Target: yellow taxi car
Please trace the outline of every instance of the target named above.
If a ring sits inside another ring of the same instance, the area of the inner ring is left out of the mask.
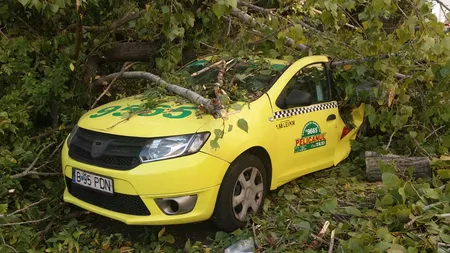
[[[65,201],[98,214],[132,225],[160,225],[189,223],[212,219],[223,231],[231,231],[246,225],[249,216],[261,211],[266,194],[286,183],[303,175],[334,166],[346,158],[351,150],[351,140],[355,138],[364,117],[364,103],[352,111],[354,127],[350,129],[341,118],[330,72],[328,58],[324,56],[309,56],[290,63],[279,60],[271,60],[273,66],[280,69],[280,73],[271,81],[267,80],[265,92],[247,106],[230,110],[227,121],[207,115],[200,116],[195,112],[199,109],[193,104],[162,103],[150,111],[139,113],[123,122],[122,115],[128,111],[138,108],[143,101],[138,97],[130,97],[103,105],[84,114],[67,139],[62,151],[62,167],[66,185],[64,196]],[[199,61],[190,65],[193,71],[203,68],[206,61]],[[242,119],[246,120],[246,127],[242,127]],[[224,130],[221,138],[216,132]]]

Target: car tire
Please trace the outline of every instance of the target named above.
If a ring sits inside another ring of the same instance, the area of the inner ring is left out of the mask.
[[[266,170],[264,165],[259,158],[252,154],[244,153],[235,160],[230,166],[223,179],[218,195],[212,219],[216,226],[220,229],[226,232],[231,232],[239,228],[243,228],[247,223],[250,214],[257,214],[261,212],[268,189],[268,182]],[[247,205],[247,211],[244,210]]]

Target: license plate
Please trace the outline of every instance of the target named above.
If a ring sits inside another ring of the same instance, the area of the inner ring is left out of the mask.
[[[72,182],[76,184],[94,189],[104,192],[108,193],[113,194],[114,192],[113,180],[109,178],[90,173],[73,168],[72,175]]]

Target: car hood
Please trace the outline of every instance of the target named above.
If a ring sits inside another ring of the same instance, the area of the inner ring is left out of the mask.
[[[195,104],[181,104],[170,102],[160,104],[152,110],[136,113],[132,113],[133,109],[136,112],[140,105],[145,102],[140,97],[136,96],[115,101],[96,108],[89,111],[79,119],[78,126],[82,128],[100,132],[118,135],[140,137],[155,137],[194,133],[203,125],[209,121],[214,119],[211,115],[203,113],[199,116],[197,115],[200,111]]]

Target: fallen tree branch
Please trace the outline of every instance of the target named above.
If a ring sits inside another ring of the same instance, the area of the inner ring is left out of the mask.
[[[46,137],[57,131],[65,129],[71,128],[74,126],[72,125],[68,125],[70,126],[66,126],[61,129],[57,128],[54,128],[47,131],[36,136],[31,137],[30,140],[36,140],[41,138]]]
[[[38,154],[34,160],[29,167],[25,169],[26,170],[22,172],[17,174],[12,175],[11,178],[14,179],[20,178],[25,176],[29,175],[31,171],[34,167],[36,163],[44,151],[54,144],[54,142],[51,143],[43,148]]]
[[[17,214],[26,210],[43,202],[48,200],[48,198],[44,198],[27,206],[23,208],[17,210],[9,214],[5,214],[4,217],[12,216],[13,215]]]
[[[198,105],[201,107],[205,108],[207,112],[211,114],[216,118],[221,108],[216,108],[209,99],[203,97],[195,92],[180,86],[173,84],[167,82],[160,77],[151,73],[142,71],[128,71],[130,72],[125,72],[119,77],[126,79],[145,79],[155,83],[163,87],[167,90],[185,98]],[[96,80],[94,84],[98,85],[112,80],[121,73],[113,73]]]
[[[135,64],[136,63],[133,63],[125,62],[121,70],[118,74],[110,83],[107,87],[94,102],[91,106],[90,109],[93,109],[95,106],[100,100],[110,89],[117,79],[121,77],[123,73]]]
[[[130,14],[119,20],[114,22],[111,24],[107,26],[83,26],[83,29],[89,32],[103,32],[112,30],[116,29],[121,26],[126,24],[131,21],[135,20],[141,17],[146,11],[145,9],[138,12],[133,12]]]
[[[51,215],[47,216],[43,218],[36,220],[26,221],[22,222],[18,222],[10,223],[0,224],[0,227],[10,226],[19,225],[30,224],[34,223],[38,223],[46,220],[50,218],[52,216],[49,216]]]

